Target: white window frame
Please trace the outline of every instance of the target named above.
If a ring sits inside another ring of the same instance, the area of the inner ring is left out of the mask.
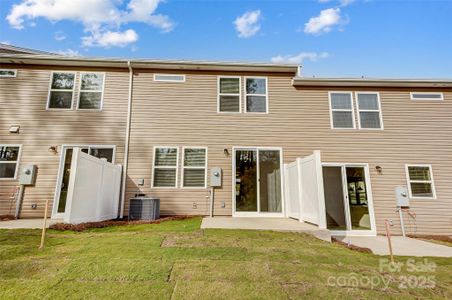
[[[361,130],[384,130],[382,111],[381,105],[380,94],[379,92],[369,92],[362,91],[358,92],[355,92],[355,98],[357,111],[358,127]],[[380,128],[362,128],[361,125],[361,121],[360,112],[378,112],[379,114],[380,124]],[[378,109],[379,110],[371,109],[360,109],[359,104],[359,95],[362,94],[373,94],[377,95]]]
[[[13,178],[1,178],[0,176],[0,181],[17,180],[18,170],[19,172],[19,166],[21,158],[22,150],[22,144],[0,144],[0,147],[19,147],[19,150],[16,162],[16,167],[15,171],[14,176]],[[12,163],[12,161],[0,161],[0,164],[7,163]]]
[[[153,74],[153,80],[156,82],[161,82],[178,83],[185,83],[186,81],[186,75],[184,74],[174,74],[160,73],[157,73]],[[184,78],[181,80],[175,80],[161,79],[157,79],[158,76],[181,76]]]
[[[242,113],[242,80],[241,76],[231,76],[221,75],[217,77],[217,113],[224,114],[237,114]],[[220,111],[220,96],[239,96],[239,110],[238,112]],[[234,78],[239,79],[239,92],[238,94],[224,93],[220,93],[220,80],[223,78]]]
[[[0,69],[0,71],[13,71],[14,73],[14,75],[0,75],[0,78],[13,78],[17,77],[17,69],[11,69],[4,68]]]
[[[178,178],[179,174],[178,169],[179,171],[179,147],[177,146],[154,146],[153,153],[152,173],[151,184],[151,188],[156,189],[177,189],[178,187]],[[155,173],[155,168],[160,169],[174,169],[174,167],[176,171],[175,174],[175,186],[167,187],[158,187],[154,185]],[[176,149],[176,166],[156,166],[155,162],[156,160],[156,150],[159,148],[167,148]]]
[[[75,89],[77,82],[77,72],[73,71],[52,71],[50,75],[50,79],[48,93],[46,110],[50,110],[65,111],[73,110],[73,105],[75,93]],[[54,91],[60,91],[67,92],[72,91],[71,104],[70,108],[50,108],[50,100],[51,92]],[[73,87],[71,90],[67,89],[52,89],[53,75],[55,73],[65,73],[74,74],[74,82]]]
[[[410,92],[410,99],[414,101],[443,101],[444,99],[444,94],[441,92]],[[416,94],[426,95],[431,94],[436,94],[442,96],[439,98],[415,98],[414,95]]]
[[[105,89],[106,72],[94,72],[84,71],[79,73],[80,79],[78,86],[78,94],[77,105],[76,110],[89,111],[101,111],[103,108],[104,93]],[[82,82],[82,78],[84,74],[103,74],[102,89],[101,91],[97,90],[82,90],[81,88]],[[86,108],[80,108],[80,104],[81,92],[90,92],[101,93],[101,98],[100,107],[96,109]]]
[[[353,92],[351,91],[329,91],[328,94],[329,107],[330,115],[330,123],[331,129],[338,130],[352,130],[356,129],[355,111],[354,106],[354,99]],[[351,112],[352,114],[353,127],[348,128],[334,127],[333,116],[333,111]],[[349,109],[333,109],[332,106],[332,94],[349,94],[350,96],[351,104],[351,108]]]
[[[409,197],[411,199],[435,200],[436,198],[436,191],[434,181],[432,165],[430,164],[405,164],[405,168],[407,184],[408,185]],[[411,188],[411,183],[429,183],[431,184],[432,192],[432,197],[413,196],[413,194]],[[409,167],[425,167],[429,168],[430,176],[430,180],[411,180],[410,178],[409,171]]]
[[[183,189],[203,189],[207,188],[207,176],[208,156],[208,148],[206,147],[190,146],[186,146],[182,147],[182,158],[181,167],[182,165],[181,185]],[[185,170],[187,169],[193,169],[191,170],[200,169],[205,169],[204,180],[204,186],[196,187],[188,187],[184,186],[184,178]],[[185,150],[188,149],[204,149],[205,151],[205,165],[203,166],[185,166]]]
[[[245,96],[244,99],[245,113],[254,114],[268,114],[269,112],[269,98],[268,81],[268,77],[264,76],[245,76],[244,79],[244,83],[243,87]],[[265,96],[266,110],[265,112],[249,112],[247,108],[247,97],[250,96]],[[264,94],[248,94],[247,91],[247,79],[265,79],[265,83],[266,93]]]

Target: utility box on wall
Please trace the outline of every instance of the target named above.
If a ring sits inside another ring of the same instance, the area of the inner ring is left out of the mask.
[[[19,184],[24,185],[33,185],[35,184],[37,169],[37,165],[26,165],[22,167],[19,177]]]
[[[219,167],[213,167],[210,172],[210,186],[213,187],[221,187],[222,183],[222,169]]]
[[[396,197],[397,207],[409,207],[410,205],[409,200],[407,187],[401,186],[399,186],[395,188]]]

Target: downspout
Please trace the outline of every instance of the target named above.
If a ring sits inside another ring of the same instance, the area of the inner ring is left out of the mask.
[[[121,199],[120,218],[123,218],[125,202],[126,188],[127,179],[128,163],[129,153],[130,133],[131,121],[132,103],[132,99],[133,91],[132,93],[133,85],[133,69],[130,61],[128,61],[127,64],[129,71],[129,81],[128,104],[127,119],[126,132],[125,145],[124,158],[123,175],[122,180],[121,195]]]

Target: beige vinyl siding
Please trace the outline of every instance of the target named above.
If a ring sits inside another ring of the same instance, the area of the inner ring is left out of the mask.
[[[97,69],[92,71],[106,72],[104,103],[102,111],[84,111],[76,110],[78,95],[78,88],[75,89],[73,105],[73,110],[46,110],[47,99],[51,72],[56,70],[67,71],[90,71],[90,69],[69,69],[49,67],[29,67],[1,65],[0,68],[12,67],[19,70],[16,78],[0,78],[0,143],[17,144],[23,144],[20,166],[26,164],[38,164],[38,171],[36,185],[25,188],[21,217],[28,218],[43,216],[44,206],[46,199],[51,199],[49,213],[51,212],[56,184],[62,144],[113,144],[117,146],[115,162],[122,164],[123,160],[125,131],[127,112],[128,74],[127,70],[107,70]],[[18,180],[0,180],[0,214],[14,214],[15,204],[11,198],[13,191],[18,185]],[[10,125],[20,125],[20,134],[9,134]],[[48,150],[50,146],[58,146],[58,155]],[[77,88],[81,77],[77,75],[76,86]],[[30,205],[37,203],[37,209],[33,210]]]
[[[384,233],[384,218],[391,218],[396,225],[394,231],[399,232],[398,217],[396,213],[394,187],[401,185],[406,186],[405,163],[432,164],[437,196],[436,200],[411,200],[412,210],[417,213],[417,234],[450,234],[452,230],[452,185],[450,179],[452,175],[452,90],[443,90],[446,101],[431,103],[414,102],[410,100],[409,90],[381,89],[372,88],[366,90],[380,92],[384,130],[350,130],[330,129],[328,91],[346,90],[363,92],[364,88],[296,89],[291,85],[291,74],[281,75],[270,74],[186,73],[186,83],[175,85],[152,81],[152,72],[138,69],[134,81],[134,92],[127,199],[139,190],[147,194],[161,198],[162,214],[208,214],[208,193],[206,189],[187,190],[180,188],[175,189],[151,188],[153,153],[153,147],[161,145],[178,146],[180,152],[183,146],[208,146],[208,169],[220,166],[223,170],[223,187],[215,191],[215,215],[232,215],[232,146],[266,146],[283,148],[284,163],[290,163],[296,158],[311,154],[313,150],[321,150],[323,162],[356,163],[369,163],[371,181],[378,233]],[[218,75],[268,76],[269,114],[217,114],[217,79]],[[406,220],[407,232],[414,233],[414,227]],[[138,187],[135,183],[141,178],[145,180],[144,186]],[[383,167],[383,174],[379,175],[375,169],[377,165]],[[223,148],[229,149],[229,157],[224,155]],[[226,208],[220,208],[224,201]],[[180,183],[181,169],[178,173]]]

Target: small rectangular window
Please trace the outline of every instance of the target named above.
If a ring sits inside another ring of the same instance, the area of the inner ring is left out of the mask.
[[[76,72],[52,72],[51,79],[47,109],[72,109],[72,104],[75,82]]]
[[[268,106],[267,83],[267,78],[257,77],[254,78],[248,77],[245,79],[246,83],[246,112],[267,113]]]
[[[183,172],[182,177],[183,187],[202,188],[206,188],[206,181],[207,159],[207,148],[184,148],[183,151]]]
[[[241,112],[241,98],[240,93],[241,81],[240,77],[218,77],[218,112]]]
[[[185,82],[185,75],[175,74],[154,74],[154,81],[167,82]]]
[[[178,148],[174,147],[156,147],[154,151],[153,177],[152,186],[155,187],[160,187],[173,188],[177,187],[177,179],[178,157]]]
[[[356,92],[357,100],[357,104],[359,127],[361,129],[382,129],[383,127],[380,101],[379,97],[379,93],[371,92]]]
[[[440,101],[444,99],[443,97],[443,93],[439,92],[411,92],[410,94],[411,100],[440,100]]]
[[[0,78],[13,78],[17,76],[17,70],[13,69],[0,69]]]
[[[352,92],[330,92],[329,94],[331,121],[331,127],[334,129],[355,129],[355,122],[353,110]]]
[[[19,159],[21,147],[16,145],[0,145],[0,179],[15,179],[17,174]]]
[[[406,170],[408,185],[409,186],[410,198],[418,198],[435,199],[436,197],[432,172],[432,169],[430,165],[406,165]]]
[[[104,85],[105,75],[104,73],[81,73],[80,85],[79,94],[78,109],[89,109],[98,110],[102,109],[102,105]]]

